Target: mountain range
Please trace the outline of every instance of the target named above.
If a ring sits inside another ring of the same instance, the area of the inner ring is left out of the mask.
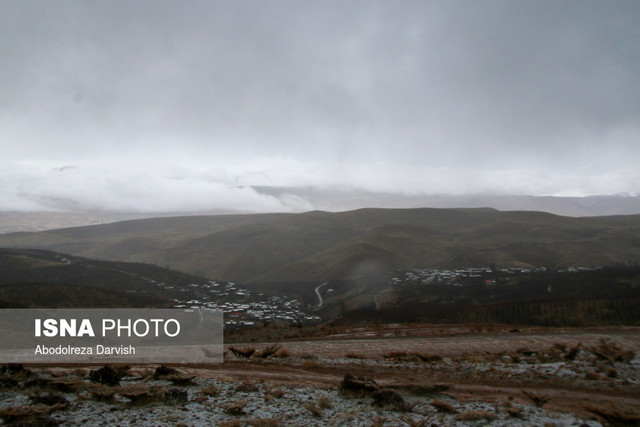
[[[338,187],[295,187],[253,186],[249,187],[258,194],[276,199],[282,207],[283,212],[302,212],[314,210],[337,212],[359,209],[364,207],[394,209],[430,207],[435,208],[473,208],[488,207],[504,211],[537,211],[573,217],[640,214],[640,195],[630,194],[605,195],[581,197],[478,195],[453,196],[394,194],[378,193]],[[36,211],[30,212],[0,211],[0,234],[21,231],[40,231],[79,226],[103,224],[127,220],[162,217],[216,215],[250,213],[241,211],[219,210],[202,212],[147,212],[75,211]],[[78,208],[70,204],[69,209]]]
[[[306,288],[330,280],[349,280],[405,268],[453,268],[499,266],[544,267],[593,267],[606,265],[637,264],[640,259],[640,215],[585,217],[568,217],[539,212],[521,211],[500,211],[488,208],[466,209],[364,209],[342,212],[314,211],[303,213],[247,214],[170,217],[131,220],[107,224],[33,232],[23,232],[0,235],[0,247],[43,249],[101,260],[147,263],[207,278],[258,285],[273,284],[305,284]]]
[[[389,208],[418,208],[422,207],[443,208],[473,208],[488,207],[504,211],[538,211],[573,217],[640,214],[640,195],[631,193],[604,195],[595,195],[583,197],[515,195],[493,195],[489,194],[451,195],[391,194],[365,191],[339,187],[282,187],[254,186],[253,189],[259,193],[277,198],[283,205],[306,206],[308,210],[343,211],[366,207]]]

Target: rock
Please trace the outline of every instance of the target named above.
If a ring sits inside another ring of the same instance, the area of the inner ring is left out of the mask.
[[[380,390],[380,386],[371,378],[367,377],[356,377],[355,375],[347,373],[341,383],[341,390],[348,392],[358,393],[363,394],[372,394],[377,391]]]
[[[176,369],[163,365],[159,365],[161,366],[157,367],[154,373],[154,378],[156,379],[160,379],[165,376],[179,374],[179,373]]]
[[[404,404],[404,398],[397,392],[391,389],[381,389],[373,393],[374,402],[373,403],[374,406],[400,406]]]
[[[90,370],[89,377],[92,382],[103,384],[110,386],[118,385],[120,380],[120,374],[110,366],[106,365],[98,370]]]

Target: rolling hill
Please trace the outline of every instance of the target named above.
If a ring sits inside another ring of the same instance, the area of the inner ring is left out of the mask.
[[[586,197],[478,195],[454,196],[406,195],[375,193],[340,187],[282,187],[252,186],[253,190],[262,195],[275,198],[291,212],[301,212],[301,206],[306,206],[306,210],[321,210],[333,212],[353,210],[365,207],[394,209],[403,208],[474,208],[489,207],[504,211],[536,211],[574,217],[625,215],[640,214],[640,194],[599,195]],[[0,210],[0,234],[25,231],[32,232],[110,223],[128,220],[163,217],[241,214],[248,212],[219,210],[202,212],[122,212],[100,211],[43,211],[25,212]]]
[[[0,234],[0,247],[43,249],[102,260],[148,263],[211,279],[243,282],[247,284],[311,284],[331,280],[351,279],[401,268],[428,267],[455,268],[491,265],[533,267],[537,266],[556,267],[579,266],[590,267],[619,264],[637,264],[640,260],[640,215],[572,218],[537,212],[503,212],[488,208],[466,209],[365,209],[335,213],[316,211],[298,214],[215,215],[143,219],[100,225],[27,233]]]
[[[131,263],[99,261],[42,250],[0,249],[0,307],[54,307],[77,308],[100,307],[171,307],[170,299],[177,297],[184,298],[190,295],[196,297],[196,290],[188,285],[194,282],[202,283],[204,279],[150,265]]]
[[[416,208],[420,207],[443,208],[472,208],[489,207],[504,211],[541,211],[559,215],[577,217],[611,215],[628,215],[640,213],[640,195],[627,193],[607,195],[595,195],[583,197],[491,195],[446,195],[392,194],[378,193],[340,187],[293,187],[253,186],[254,190],[261,194],[276,198],[286,207],[289,200],[302,201],[317,210],[336,211],[352,210],[364,207],[389,208]]]

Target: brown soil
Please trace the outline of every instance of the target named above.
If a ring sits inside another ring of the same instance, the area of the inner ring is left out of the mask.
[[[519,332],[499,331],[476,333],[461,333],[439,329],[440,333],[435,336],[427,329],[416,328],[405,337],[385,336],[388,332],[360,330],[356,333],[330,337],[322,340],[296,341],[281,343],[289,356],[282,357],[239,359],[228,353],[223,364],[181,366],[180,370],[186,374],[232,382],[260,382],[286,387],[310,386],[326,389],[337,389],[346,373],[370,377],[383,387],[391,387],[407,395],[428,394],[430,385],[443,384],[447,395],[459,401],[476,401],[491,402],[497,408],[507,408],[511,403],[535,405],[523,390],[547,397],[544,409],[575,414],[586,419],[596,419],[594,413],[588,409],[594,405],[621,405],[625,408],[640,408],[640,328],[614,328],[583,330],[547,330]],[[601,360],[589,350],[601,344],[603,339],[621,349],[635,351],[635,359],[623,362],[610,362]],[[575,361],[564,359],[562,355],[557,355],[554,369],[564,369],[563,374],[540,371],[553,362],[546,359],[554,347],[569,349],[579,345],[583,350]],[[444,360],[432,362],[394,362],[387,357],[391,353],[440,355]],[[243,343],[237,347],[254,346],[259,351],[274,343]],[[602,372],[599,380],[591,380],[583,375],[590,370]],[[604,372],[614,366],[620,374],[617,378],[607,377]],[[67,371],[80,369],[77,365],[47,369]],[[148,372],[152,366],[134,366],[131,371]],[[521,354],[523,360],[504,361]]]

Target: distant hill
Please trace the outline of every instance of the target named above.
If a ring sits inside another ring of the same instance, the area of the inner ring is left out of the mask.
[[[203,279],[149,265],[117,262],[98,261],[42,250],[0,249],[0,307],[54,307],[77,308],[100,307],[164,307],[171,306],[170,299],[177,296],[185,298],[186,294],[195,292],[188,284],[193,283],[203,283]],[[167,283],[173,285],[173,289],[165,289],[160,283]]]
[[[336,212],[367,208],[403,209],[424,208],[480,208],[487,207],[505,211],[537,211],[566,216],[580,217],[640,214],[640,195],[628,194],[575,197],[476,195],[458,196],[440,196],[375,193],[345,188],[283,187],[252,186],[253,190],[263,195],[275,198],[290,212],[301,212],[305,210],[318,210]],[[164,217],[242,214],[247,212],[223,210],[203,212],[61,212],[40,211],[30,212],[0,211],[0,234],[24,231],[32,232],[91,225],[106,224],[121,221],[137,219]]]
[[[32,212],[0,211],[0,234],[19,231],[39,231],[69,227],[100,224],[118,221],[148,217],[148,215],[117,213],[94,213],[72,212],[56,212],[40,211]]]
[[[16,233],[0,235],[0,247],[37,248],[104,260],[149,263],[202,277],[255,284],[303,284],[307,286],[328,280],[354,279],[399,268],[430,267],[450,268],[497,265],[502,266],[590,267],[619,264],[637,264],[640,260],[640,215],[573,218],[538,212],[503,212],[492,209],[424,209],[365,209],[334,213],[318,211],[296,214],[216,215],[143,219],[93,226],[61,229],[34,233]]]
[[[559,215],[579,217],[586,216],[621,215],[640,214],[640,195],[632,194],[599,195],[582,197],[539,196],[471,195],[452,196],[442,195],[420,195],[377,193],[338,187],[333,188],[303,187],[278,187],[256,186],[254,188],[258,193],[275,197],[286,207],[288,200],[297,200],[298,204],[305,204],[318,210],[335,211],[352,210],[365,207],[386,208],[419,208],[423,207],[440,208],[473,208],[488,207],[504,211],[540,211]]]
[[[127,220],[160,217],[180,216],[187,215],[214,215],[238,213],[243,213],[238,211],[219,210],[196,213],[156,212],[122,212],[100,211],[87,212],[63,211],[34,211],[30,212],[14,211],[0,211],[0,234],[23,231],[31,232],[92,225],[104,224]]]

